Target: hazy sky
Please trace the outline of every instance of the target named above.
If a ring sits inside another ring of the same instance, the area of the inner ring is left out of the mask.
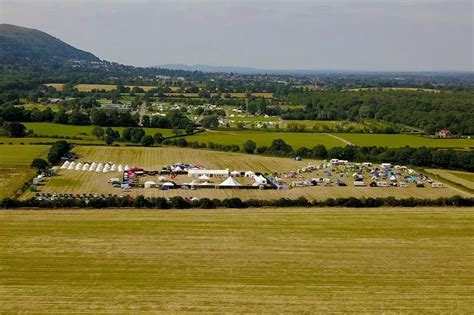
[[[127,64],[145,66],[172,63],[224,65],[231,66],[246,66],[273,69],[397,70],[474,70],[474,21],[473,0],[279,0],[227,0],[121,0],[117,1],[57,0],[0,0],[0,22],[40,29],[78,48],[92,52],[100,58]]]

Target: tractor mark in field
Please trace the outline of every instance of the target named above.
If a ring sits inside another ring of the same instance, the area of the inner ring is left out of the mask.
[[[327,135],[340,141],[341,141],[346,144],[351,146],[354,144],[349,141],[345,139],[335,135],[328,133],[325,134]]]

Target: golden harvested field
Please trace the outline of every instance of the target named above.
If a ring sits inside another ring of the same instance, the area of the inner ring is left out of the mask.
[[[58,91],[62,91],[64,87],[64,84],[62,83],[48,83],[50,84],[45,84],[46,86],[51,87],[57,90]]]
[[[435,174],[447,180],[455,183],[474,191],[474,173],[458,171],[438,169],[429,169],[425,170],[432,174]]]
[[[316,161],[295,161],[290,158],[279,158],[202,150],[170,147],[156,148],[128,147],[93,147],[81,146],[73,149],[80,157],[79,161],[88,162],[105,163],[109,161],[118,164],[123,164],[158,170],[165,166],[180,162],[206,166],[208,168],[226,169],[244,171],[250,170],[270,173],[275,172],[294,171]],[[177,196],[203,198],[203,197],[223,199],[233,197],[238,197],[242,199],[264,199],[295,198],[303,196],[309,199],[322,199],[342,197],[386,197],[393,196],[397,198],[430,198],[447,197],[455,195],[471,196],[470,194],[461,190],[451,187],[435,189],[428,187],[424,188],[408,187],[404,188],[396,187],[380,187],[376,188],[366,187],[352,187],[352,181],[347,181],[349,187],[341,187],[337,186],[327,187],[322,186],[298,188],[287,190],[250,190],[220,189],[176,190],[162,191],[158,189],[143,189],[135,188],[126,194],[152,196]],[[50,178],[46,184],[40,187],[40,191],[48,193],[82,193],[119,194],[123,193],[121,189],[114,188],[106,181],[112,177],[120,177],[119,172],[107,173],[85,172],[69,170],[60,170],[57,176]],[[191,182],[189,177],[182,175],[177,178],[178,183]],[[158,176],[152,177],[148,176],[143,179],[158,182]],[[23,197],[27,198],[33,195],[27,192]],[[215,179],[215,183],[219,183],[225,179]],[[305,176],[311,178],[312,174],[308,172]]]
[[[152,210],[17,210],[0,212],[0,313],[40,313],[44,314],[69,313],[119,314],[124,313],[282,313],[436,313],[469,314],[474,308],[474,212],[470,209],[455,208],[377,209],[290,209],[156,211]]]

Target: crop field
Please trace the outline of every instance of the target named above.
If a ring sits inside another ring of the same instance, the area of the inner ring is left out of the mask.
[[[344,139],[345,139],[355,145],[362,146],[385,146],[394,148],[407,146],[416,147],[421,147],[423,146],[428,147],[451,148],[469,149],[470,147],[474,147],[474,139],[433,139],[419,136],[400,134],[361,134],[339,133],[333,134]]]
[[[201,143],[205,143],[212,142],[220,144],[234,144],[241,145],[250,139],[256,142],[258,146],[267,146],[271,145],[272,141],[276,139],[282,139],[287,143],[296,148],[304,146],[307,147],[313,147],[319,144],[322,144],[329,148],[337,146],[345,146],[343,142],[325,134],[315,133],[288,133],[276,132],[254,131],[208,131],[187,137],[187,141],[197,141]]]
[[[474,307],[474,259],[474,213],[469,209],[455,208],[377,209],[290,209],[156,211],[150,210],[17,210],[0,212],[0,313],[181,313],[185,312],[228,313],[443,313],[469,314]]]
[[[64,87],[64,84],[62,83],[48,83],[50,84],[45,84],[46,86],[51,87],[57,90],[58,91],[62,91]]]
[[[438,169],[427,169],[426,171],[432,174],[438,175],[442,178],[467,188],[468,191],[470,191],[474,192],[474,173],[465,172],[459,171],[448,170]]]
[[[44,156],[49,148],[49,146],[31,145],[0,145],[0,171],[2,175],[2,179],[0,181],[0,199],[12,196],[24,182],[34,175],[34,171],[29,166],[34,158]]]
[[[32,129],[37,135],[46,137],[49,136],[59,136],[80,137],[86,140],[97,140],[97,138],[90,133],[95,126],[83,126],[65,125],[50,123],[24,123],[27,129]],[[161,133],[165,136],[172,136],[172,129],[150,128],[143,128],[146,134],[150,135],[154,135],[156,133]],[[114,130],[118,130],[121,134],[125,128],[125,127],[113,127]]]
[[[152,197],[162,196],[167,197],[177,196],[203,198],[215,198],[222,199],[236,197],[243,199],[269,199],[290,198],[294,199],[303,196],[311,200],[324,200],[329,198],[346,197],[362,197],[431,198],[448,197],[456,195],[471,196],[468,192],[452,187],[434,189],[430,187],[422,188],[417,188],[413,186],[403,188],[399,187],[352,187],[352,181],[348,181],[348,187],[333,186],[329,187],[320,186],[296,188],[288,190],[272,190],[206,189],[189,190],[175,189],[166,191],[155,189],[134,188],[129,192],[124,193],[121,189],[112,187],[107,181],[110,177],[120,177],[119,172],[109,173],[86,172],[70,170],[60,170],[57,176],[50,177],[44,185],[39,186],[39,191],[46,193],[67,193],[80,194],[85,193],[142,195]],[[165,166],[180,162],[204,166],[210,169],[226,169],[243,171],[252,170],[266,173],[295,171],[315,161],[298,161],[288,158],[265,157],[256,155],[245,155],[238,153],[233,153],[172,147],[154,148],[128,147],[97,147],[79,146],[73,149],[80,156],[78,161],[87,162],[105,163],[109,161],[118,164],[127,164],[153,170],[158,170]],[[190,178],[182,174],[175,181],[180,182],[189,182]],[[27,192],[21,198],[33,197],[33,193]],[[158,176],[145,178],[158,182]],[[216,179],[217,183],[224,179]],[[308,172],[309,176],[315,176]]]

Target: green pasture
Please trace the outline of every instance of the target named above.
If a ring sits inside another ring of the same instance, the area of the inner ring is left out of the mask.
[[[23,145],[15,144],[11,145],[7,144],[0,144],[0,165],[30,165],[31,161],[36,158],[41,156],[45,156],[50,146],[46,145]]]
[[[225,144],[223,145],[234,144],[241,145],[248,140],[252,140],[256,142],[258,146],[267,146],[271,145],[272,141],[276,139],[282,139],[287,143],[296,148],[304,146],[307,147],[313,147],[319,144],[323,144],[327,147],[344,146],[343,142],[336,139],[325,134],[315,133],[292,133],[276,132],[254,131],[208,131],[187,137],[187,141],[196,141],[203,143],[213,142],[219,144]]]
[[[216,210],[24,210],[0,211],[0,314],[58,314],[73,313],[91,314],[184,313],[227,314],[240,313],[263,314],[350,313],[379,314],[383,313],[470,314],[474,308],[474,259],[474,212],[463,208],[369,209],[290,209]]]
[[[339,133],[335,133],[333,134],[348,141],[355,145],[362,146],[385,146],[394,148],[407,146],[414,147],[421,147],[423,146],[428,147],[451,148],[469,149],[470,147],[474,147],[474,139],[434,139],[426,137],[412,135],[398,134],[361,134]]]

